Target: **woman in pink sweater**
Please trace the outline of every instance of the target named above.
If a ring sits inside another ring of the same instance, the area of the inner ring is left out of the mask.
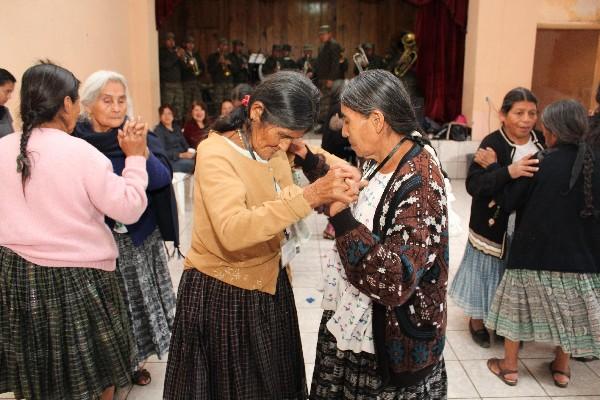
[[[105,215],[125,223],[135,223],[147,206],[146,139],[147,126],[127,123],[119,133],[119,143],[126,156],[126,164],[122,176],[115,175],[109,160],[87,142],[70,136],[79,114],[78,79],[69,71],[48,62],[28,68],[22,79],[20,111],[24,132],[11,134],[0,140],[0,221],[0,354],[0,393],[13,392],[17,398],[38,399],[112,399],[115,386],[125,386],[129,380],[132,339],[114,270],[117,250],[112,234],[104,222]]]

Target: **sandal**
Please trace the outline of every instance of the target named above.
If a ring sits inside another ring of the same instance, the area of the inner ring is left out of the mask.
[[[149,371],[145,369],[141,369],[135,371],[132,376],[132,380],[133,384],[140,386],[145,386],[151,383],[152,379]]]
[[[507,385],[512,386],[516,386],[518,382],[518,379],[512,380],[507,379],[505,376],[509,374],[518,374],[518,370],[505,370],[500,367],[500,359],[496,358],[492,358],[487,361],[487,366],[489,370],[503,382]],[[496,372],[492,369],[494,366],[498,368],[498,372]]]
[[[556,386],[562,388],[566,388],[568,385],[570,381],[571,375],[570,376],[570,371],[565,371],[559,370],[553,367],[553,362],[555,361],[553,361],[549,363],[549,369],[552,375],[552,378]],[[569,381],[562,383],[564,382],[560,382],[553,376],[556,374],[562,375],[565,377],[569,378]]]

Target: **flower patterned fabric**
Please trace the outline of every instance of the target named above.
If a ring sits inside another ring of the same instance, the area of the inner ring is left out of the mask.
[[[372,316],[372,300],[366,295],[362,293],[348,281],[336,247],[335,242],[328,254],[328,260],[323,274],[324,280],[324,289],[322,309],[334,311],[333,315],[327,324],[327,328],[336,339],[338,348],[343,351],[350,350],[356,353],[365,352],[375,354],[371,320]],[[375,211],[387,184],[393,173],[384,174],[378,173],[369,182],[368,186],[361,191],[357,202],[352,209],[352,213],[356,220],[372,230]]]

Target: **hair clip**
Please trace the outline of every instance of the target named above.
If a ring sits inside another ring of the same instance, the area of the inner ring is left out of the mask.
[[[241,103],[244,107],[248,107],[248,106],[250,99],[250,95],[245,95],[243,99],[242,98]]]

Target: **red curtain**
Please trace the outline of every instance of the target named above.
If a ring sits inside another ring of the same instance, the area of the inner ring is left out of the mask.
[[[173,13],[176,8],[181,2],[181,0],[155,0],[155,11],[156,25],[158,30],[162,25]]]
[[[417,77],[425,98],[425,115],[437,121],[447,122],[452,120],[461,113],[464,64],[465,42],[468,7],[468,0],[404,0],[418,7],[415,33],[418,46],[418,56],[416,68]]]

